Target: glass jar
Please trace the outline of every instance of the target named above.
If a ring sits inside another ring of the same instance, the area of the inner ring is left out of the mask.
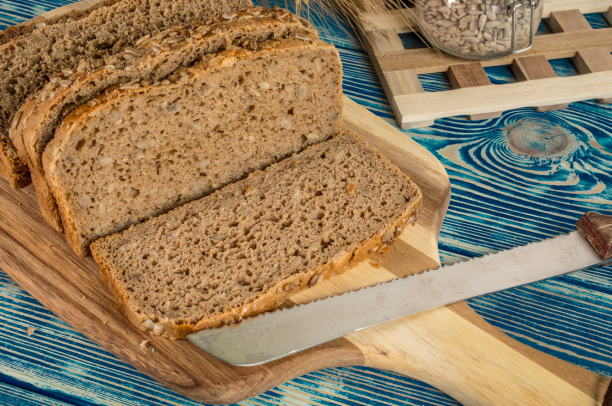
[[[543,0],[414,0],[416,17],[422,33],[432,45],[449,54],[466,59],[480,60],[493,59],[508,55],[512,53],[519,53],[530,49],[533,45],[533,39],[542,18]]]

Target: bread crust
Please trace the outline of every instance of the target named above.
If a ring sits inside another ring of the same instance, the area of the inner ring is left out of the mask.
[[[162,320],[154,323],[164,328],[159,334],[169,338],[186,339],[189,334],[206,329],[215,328],[237,323],[278,309],[281,304],[292,296],[317,284],[343,273],[359,264],[376,253],[386,253],[394,242],[410,224],[414,225],[418,218],[418,213],[422,203],[422,193],[413,182],[385,157],[381,156],[393,169],[400,176],[406,179],[413,185],[415,192],[408,205],[396,221],[390,222],[373,237],[368,239],[350,252],[340,252],[323,265],[310,269],[306,272],[292,276],[281,281],[261,296],[251,303],[244,305],[240,309],[209,318],[202,319],[195,323],[185,323],[177,325],[170,320]],[[145,315],[136,313],[131,307],[127,295],[122,291],[120,282],[113,275],[110,269],[111,265],[106,261],[102,245],[118,240],[122,232],[96,241],[91,246],[92,255],[100,267],[103,279],[112,293],[125,316],[137,327],[144,331],[151,330],[151,326],[147,326],[149,318]],[[369,149],[376,149],[364,142]],[[346,131],[342,134],[350,133],[359,138],[350,131]]]
[[[6,178],[13,189],[20,189],[31,184],[31,180],[28,168],[26,164],[20,160],[16,152],[13,144],[8,136],[4,134],[0,131],[0,175]]]
[[[155,79],[162,79],[154,76],[154,72],[159,70],[159,66],[170,56],[208,47],[213,48],[218,44],[225,44],[228,39],[240,35],[245,31],[272,33],[302,31],[317,37],[316,31],[309,22],[291,14],[282,21],[272,17],[277,14],[271,10],[262,10],[257,17],[240,20],[241,16],[249,13],[241,12],[232,20],[224,20],[221,16],[211,20],[206,26],[210,31],[189,43],[188,39],[175,45],[173,49],[156,54],[151,49],[147,49],[148,53],[141,59],[137,67],[129,69],[113,69],[106,67],[79,72],[65,78],[63,74],[57,76],[37,94],[28,98],[17,114],[12,124],[10,135],[22,160],[29,166],[43,217],[61,234],[64,230],[59,209],[55,198],[44,176],[44,169],[42,163],[42,154],[46,146],[64,117],[77,107],[70,108],[70,104],[77,100],[83,104],[99,96],[108,86],[103,86],[104,83],[116,83],[124,77],[144,79],[151,76]],[[213,32],[215,27],[222,27],[226,29]],[[192,26],[197,34],[198,26]],[[64,87],[67,81],[73,83]],[[145,47],[152,47],[145,42]],[[176,30],[183,31],[177,26]]]

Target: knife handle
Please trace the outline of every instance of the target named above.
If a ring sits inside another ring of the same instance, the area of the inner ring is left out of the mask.
[[[576,227],[585,237],[593,247],[599,256],[604,260],[612,258],[612,216],[604,215],[591,211],[589,211],[578,220]]]
[[[573,406],[602,405],[610,379],[531,348],[515,340],[489,324],[471,309],[465,301],[410,316],[354,333],[345,337],[363,353],[366,366],[394,371],[428,383],[449,395],[464,405],[492,406],[519,405],[558,406]]]

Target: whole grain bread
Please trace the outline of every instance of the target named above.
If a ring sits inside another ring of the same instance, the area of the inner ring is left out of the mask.
[[[122,0],[105,2],[101,5],[94,5],[92,9],[76,13],[69,17],[59,17],[48,24],[30,24],[21,29],[14,29],[0,36],[0,41],[4,42],[0,47],[0,140],[0,159],[5,167],[3,171],[13,187],[19,187],[28,182],[22,175],[23,163],[14,162],[15,148],[8,136],[8,130],[17,111],[29,95],[41,89],[51,76],[63,70],[76,70],[82,60],[93,58],[101,60],[106,56],[114,54],[135,43],[142,36],[154,30],[161,31],[177,24],[185,24],[194,20],[204,20],[217,15],[230,12],[246,4],[251,5],[250,0],[158,0],[154,2],[146,0]]]
[[[128,319],[139,328],[169,337],[182,338],[196,331],[237,322],[275,309],[290,295],[319,283],[354,266],[374,253],[385,252],[406,227],[416,220],[422,197],[418,187],[393,164],[354,134],[346,132],[331,140],[311,147],[298,154],[201,199],[177,208],[166,214],[132,227],[124,232],[101,239],[92,244],[92,253],[101,270],[103,279]]]
[[[106,58],[105,65],[99,68],[97,60],[86,61],[77,68],[78,72],[67,76],[61,73],[53,77],[43,89],[26,101],[14,118],[10,135],[22,161],[28,163],[43,216],[58,232],[63,232],[59,210],[43,175],[42,154],[47,144],[53,137],[60,122],[79,106],[88,102],[111,85],[130,82],[136,79],[149,79],[153,81],[160,81],[179,68],[190,66],[201,60],[203,55],[218,52],[231,46],[243,46],[256,49],[259,43],[270,38],[286,37],[300,33],[317,38],[317,32],[309,22],[281,9],[266,10],[259,7],[253,7],[216,17],[203,22],[196,21],[184,26],[176,26],[155,35],[147,34],[137,41],[134,48],[129,47],[120,53]]]
[[[293,36],[260,42],[256,50],[236,46],[216,54],[207,54],[202,61],[192,67],[178,70],[162,82],[154,83],[150,79],[112,86],[101,95],[76,109],[62,123],[43,153],[44,175],[58,204],[67,240],[79,255],[88,256],[90,244],[97,239],[112,234],[192,200],[197,199],[308,146],[340,133],[342,122],[341,62],[335,47],[307,34],[297,33]]]

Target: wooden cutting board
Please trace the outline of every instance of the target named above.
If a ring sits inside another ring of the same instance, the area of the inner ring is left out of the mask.
[[[33,189],[12,190],[5,181],[0,180],[0,267],[27,291],[62,319],[103,348],[170,388],[188,397],[208,403],[231,403],[251,397],[294,377],[314,370],[336,366],[364,365],[396,371],[431,384],[466,405],[601,405],[610,380],[520,344],[484,321],[463,302],[416,315],[362,331],[289,357],[258,367],[239,367],[231,366],[209,356],[188,341],[174,341],[150,335],[135,328],[121,314],[101,281],[98,268],[92,259],[79,259],[67,245],[64,238],[47,225],[40,214]],[[423,208],[417,225],[406,231],[387,254],[375,257],[347,273],[294,296],[286,304],[304,303],[417,273],[440,265],[437,247],[438,235],[450,198],[450,183],[443,166],[429,151],[349,99],[345,98],[344,125],[358,133],[394,162],[419,185],[424,195]],[[150,341],[145,349],[139,345],[144,339]]]

